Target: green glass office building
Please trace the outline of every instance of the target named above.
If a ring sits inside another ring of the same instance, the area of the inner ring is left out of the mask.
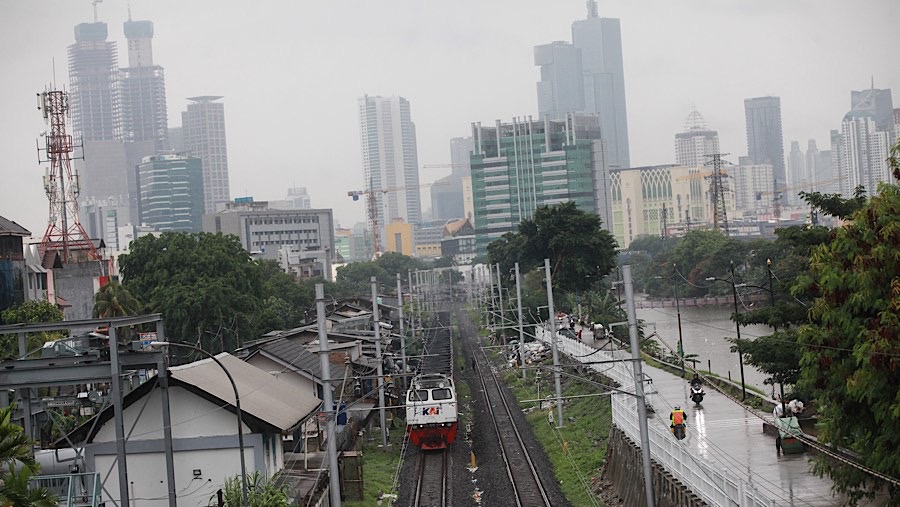
[[[471,156],[471,170],[475,216],[476,246],[478,255],[486,254],[488,244],[506,233],[515,231],[522,220],[532,218],[534,211],[540,206],[572,201],[580,208],[598,214],[605,228],[610,229],[610,183],[605,141],[602,140],[598,116],[571,113],[561,120],[533,120],[529,117],[502,124],[498,119],[494,127],[485,127],[478,123],[472,125],[474,146]]]
[[[153,157],[146,157],[136,168],[139,197],[138,209],[141,225],[147,225],[159,231],[201,232],[204,209],[204,192],[201,159],[197,157],[174,155],[161,155]]]

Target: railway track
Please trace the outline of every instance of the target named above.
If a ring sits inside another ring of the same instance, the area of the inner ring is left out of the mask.
[[[415,507],[448,507],[448,477],[449,473],[448,464],[448,451],[445,449],[440,451],[424,451],[420,453],[419,458],[418,477],[415,494]]]
[[[517,507],[550,507],[551,503],[523,440],[516,426],[511,407],[501,388],[499,380],[496,376],[486,355],[476,361],[476,370],[486,397],[486,404],[490,413],[500,445],[508,476],[513,486]]]

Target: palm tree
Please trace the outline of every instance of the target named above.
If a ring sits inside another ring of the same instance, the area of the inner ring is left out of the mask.
[[[96,318],[101,317],[114,317],[135,315],[141,312],[143,304],[138,300],[125,288],[118,281],[111,281],[100,289],[95,296],[95,302],[92,315]]]
[[[11,421],[12,407],[0,408],[0,464],[3,470],[0,486],[0,507],[15,506],[52,507],[57,505],[56,498],[45,488],[30,488],[30,479],[41,469],[30,453],[33,442],[24,432],[23,428]]]

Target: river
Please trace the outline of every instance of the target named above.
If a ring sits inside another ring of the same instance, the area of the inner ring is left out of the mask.
[[[703,306],[699,307],[681,307],[682,336],[685,354],[697,354],[699,358],[698,368],[703,370],[710,369],[713,373],[726,378],[730,376],[734,382],[740,383],[740,370],[738,354],[730,351],[731,344],[723,337],[735,337],[735,323],[729,319],[734,309],[730,306]],[[671,348],[677,351],[678,335],[677,313],[675,308],[636,309],[637,318],[645,322],[645,336],[655,330],[663,349]],[[772,387],[763,384],[766,375],[750,365],[744,364],[745,384],[760,389],[769,397],[772,393]],[[750,339],[771,334],[771,328],[764,325],[752,325],[741,327],[741,337]]]

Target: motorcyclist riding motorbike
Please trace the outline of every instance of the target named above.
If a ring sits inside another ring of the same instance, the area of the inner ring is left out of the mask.
[[[677,439],[681,440],[685,438],[686,434],[686,427],[685,412],[680,407],[676,405],[670,414],[670,428]]]
[[[690,382],[691,390],[691,399],[697,404],[701,403],[705,394],[705,393],[702,387],[702,380],[696,372]]]

